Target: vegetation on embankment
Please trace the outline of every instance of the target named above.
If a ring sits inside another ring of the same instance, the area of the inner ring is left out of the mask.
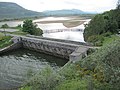
[[[84,37],[85,41],[92,43],[97,46],[101,46],[103,44],[104,40],[106,37],[110,37],[112,35],[118,34],[118,33],[120,30],[120,11],[119,9],[115,9],[115,10],[108,11],[102,14],[99,14],[94,17],[86,27],[84,31]]]
[[[33,35],[39,36],[43,34],[43,33],[42,29],[38,28],[37,25],[38,24],[33,23],[33,21],[28,19],[23,22],[22,31],[30,34]]]
[[[19,35],[24,35],[29,34],[39,36],[43,34],[43,31],[39,28],[38,28],[37,24],[33,23],[34,22],[30,19],[27,19],[23,21],[23,25],[19,24],[19,25],[15,27],[11,27],[6,24],[4,24],[0,27],[4,30],[4,33],[7,33]],[[16,31],[12,32],[7,31],[10,29],[10,30],[13,29]],[[6,29],[7,29],[7,30],[6,30]]]
[[[118,90],[120,89],[119,84],[120,86],[120,75],[119,77],[120,71],[119,73],[120,67],[120,38],[114,41],[110,44],[103,46],[99,49],[94,52],[87,57],[75,63],[72,63],[70,62],[64,67],[59,71],[56,71],[56,72],[49,67],[41,71],[36,74],[30,73],[32,74],[29,74],[31,77],[27,82],[24,87],[19,90],[114,90],[112,89]]]
[[[120,15],[120,11],[116,9],[117,10],[111,10],[110,12],[106,12],[103,14],[96,15],[90,23],[90,24],[87,25],[84,34],[85,40],[91,42],[95,45],[102,46],[100,45],[104,45],[99,49],[94,52],[95,53],[90,54],[86,57],[74,63],[70,62],[60,70],[56,72],[49,67],[41,71],[36,74],[30,74],[32,75],[31,77],[24,86],[24,87],[19,90],[111,90],[115,89],[116,90],[120,90],[120,65],[120,37],[116,35],[114,35],[118,33],[118,29],[120,29],[120,25],[119,21]],[[54,79],[53,77],[54,75]]]
[[[12,44],[11,38],[13,37],[10,36],[4,36],[4,34],[2,33],[0,33],[0,49],[10,45]]]

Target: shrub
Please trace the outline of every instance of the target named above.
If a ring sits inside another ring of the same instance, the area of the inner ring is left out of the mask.
[[[73,79],[75,80],[68,80],[62,83],[55,88],[55,90],[87,90],[87,82],[84,80],[79,80]]]
[[[105,37],[109,37],[113,34],[111,32],[107,32],[102,35]]]
[[[89,37],[87,41],[92,43],[96,46],[102,46],[102,45],[104,38],[102,35],[93,35]]]
[[[111,86],[112,87],[117,90],[119,90],[120,80],[120,70],[119,72],[120,68],[120,62],[119,64],[120,60],[120,39],[115,41],[112,44],[105,46],[102,48],[98,50],[94,53],[84,59],[80,63],[81,66],[87,68],[88,70],[92,70],[91,71],[96,73],[95,77],[93,77],[97,79],[97,81],[101,81],[102,79],[102,81],[110,84]],[[102,78],[101,76],[102,74]]]
[[[91,36],[96,35],[101,35],[105,33],[106,33],[106,36],[112,34],[110,33],[114,34],[118,33],[118,31],[120,28],[120,10],[116,9],[115,10],[111,10],[103,13],[104,14],[99,14],[94,17],[90,22],[88,25],[86,25],[84,32],[84,37],[85,41],[89,41],[89,36],[91,39]],[[99,45],[100,42],[96,43]]]
[[[36,28],[33,33],[34,35],[39,36],[43,34],[43,32],[40,28]]]
[[[61,76],[54,71],[49,67],[48,67],[44,69],[38,73],[34,76],[28,81],[27,86],[31,86],[31,90],[53,90],[54,87],[55,89],[55,86],[59,84],[61,82],[62,78]]]
[[[1,38],[3,39],[1,40],[0,41],[0,48],[3,48],[7,46],[12,44],[11,38],[13,37],[9,36],[5,36]]]
[[[41,29],[39,28],[37,28],[37,24],[33,23],[32,20],[26,20],[23,22],[23,26],[22,31],[25,32],[26,32],[32,35],[42,35],[43,33]]]

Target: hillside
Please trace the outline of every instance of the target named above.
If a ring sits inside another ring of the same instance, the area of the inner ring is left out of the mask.
[[[76,9],[65,9],[61,10],[56,10],[50,11],[46,11],[42,12],[45,14],[43,15],[50,16],[55,16],[68,15],[76,15],[87,14],[91,14],[87,12],[86,12]]]
[[[33,11],[29,10],[28,10],[22,7],[15,3],[7,2],[0,2],[0,19],[2,19],[6,18],[4,19],[9,18],[16,18],[27,17],[38,16],[42,15],[38,12]]]
[[[28,10],[15,3],[9,2],[0,2],[0,21],[1,19],[4,20],[2,19],[17,18],[31,17],[38,16],[62,16],[75,15],[90,14],[96,14],[94,13],[86,12],[76,9],[67,9],[59,10],[47,11],[39,12]]]

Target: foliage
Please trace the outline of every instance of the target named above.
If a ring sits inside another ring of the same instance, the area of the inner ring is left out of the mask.
[[[110,44],[114,41],[119,39],[120,37],[116,35],[109,35],[111,36],[104,37],[103,46]]]
[[[20,35],[27,35],[29,33],[25,32],[22,32],[20,29],[19,31],[12,32],[8,32],[11,34]]]
[[[12,44],[11,39],[13,37],[7,36],[3,36],[1,40],[0,41],[0,48],[3,48]]]
[[[93,73],[93,78],[97,80],[97,81],[109,83],[111,86],[113,88],[117,90],[119,90],[120,78],[119,73],[120,75],[120,62],[119,64],[120,60],[120,39],[113,42],[113,43],[102,48],[97,51],[93,54],[84,59],[82,59],[84,60],[80,62],[81,67],[85,67],[88,70],[92,71],[94,74]]]
[[[65,77],[66,80],[76,79],[77,75],[76,73],[77,71],[75,65],[69,62],[66,66],[62,68],[63,69],[59,71],[59,74],[64,77]]]
[[[0,41],[3,39],[4,35],[3,33],[0,33]]]
[[[102,45],[104,38],[102,35],[93,35],[88,38],[88,42],[90,42],[94,44],[96,46],[102,46]]]
[[[119,86],[120,82],[120,75],[119,77],[120,71],[120,39],[119,37],[118,39],[113,41],[110,45],[106,45],[100,49],[96,50],[93,54],[91,54],[87,57],[83,59],[78,62],[74,63],[70,63],[62,69],[61,74],[65,76],[66,81],[65,81],[56,87],[59,87],[58,90],[66,90],[72,88],[73,90],[77,90],[80,86],[81,85],[74,85],[74,83],[78,84],[79,82],[80,84],[79,79],[82,83],[82,81],[87,80],[84,84],[85,85],[89,88],[93,88],[88,90],[114,90],[112,89],[119,90],[120,88]],[[89,78],[87,77],[91,77],[91,81]],[[74,86],[71,85],[73,84]],[[74,89],[75,87],[76,89]],[[86,90],[88,89],[84,89]]]
[[[87,90],[87,82],[84,80],[79,80],[73,79],[75,80],[67,80],[61,84],[56,87],[55,90]]]
[[[27,87],[23,87],[18,90],[31,90],[31,86],[25,86]]]
[[[54,87],[55,89],[56,84],[57,86],[59,82],[60,83],[62,78],[61,77],[61,76],[54,71],[49,67],[48,67],[44,69],[31,78],[29,82],[28,80],[27,86],[31,86],[31,90],[53,90]]]
[[[43,34],[43,32],[40,28],[36,28],[34,32],[33,31],[33,35],[34,35],[38,36]]]
[[[42,35],[43,33],[41,29],[39,28],[37,28],[37,24],[32,23],[32,20],[25,20],[23,23],[23,27],[22,31],[25,32],[26,32],[32,35]]]
[[[117,5],[117,9],[120,9],[120,0],[118,0]]]
[[[98,38],[99,37],[97,36],[102,37],[103,34],[104,36],[106,32],[106,38],[108,34],[109,37],[109,35],[118,33],[120,28],[120,10],[116,9],[114,10],[113,10],[106,12],[105,13],[96,15],[90,22],[87,26],[86,24],[86,27],[84,31],[84,35],[85,41],[89,42],[96,43],[96,41],[97,40],[93,40],[97,37],[98,41],[97,39],[98,42],[99,40],[101,44],[101,38]]]
[[[72,62],[70,62],[61,69],[57,73],[49,68],[47,68],[44,70],[41,71],[43,72],[38,73],[29,80],[26,89],[20,89],[23,90],[118,90],[120,89],[119,85],[120,85],[120,48],[120,38],[116,39],[118,40],[113,40],[113,42],[100,48],[100,49],[95,50],[95,52],[91,54],[87,57],[79,61],[74,63]]]
[[[6,24],[4,24],[0,27],[3,28],[7,28],[10,27]]]

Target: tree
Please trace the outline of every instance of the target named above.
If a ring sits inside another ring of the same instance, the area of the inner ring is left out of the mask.
[[[92,42],[96,43],[93,41],[97,41],[96,40],[95,38],[100,36],[98,35],[102,35],[101,36],[109,33],[114,34],[118,33],[118,32],[120,28],[120,10],[118,9],[114,9],[116,10],[112,10],[102,13],[104,14],[99,14],[94,17],[90,22],[87,26],[86,24],[86,27],[84,31],[84,37],[85,41],[90,42],[92,41]],[[101,37],[97,39],[100,39],[100,42],[102,37]]]
[[[32,20],[26,20],[23,22],[23,26],[22,31],[25,32],[26,32],[32,35],[42,35],[43,33],[43,32],[39,27],[38,29],[37,24],[33,23]]]
[[[97,15],[92,19],[88,25],[86,25],[86,27],[84,31],[84,38],[86,42],[90,36],[95,35],[93,36],[98,35],[99,35],[103,33],[105,33],[106,30],[105,29],[106,23],[103,16],[100,14]]]
[[[117,5],[117,9],[120,9],[120,0],[118,0]]]
[[[5,24],[0,27],[4,29],[4,35],[6,36],[5,28],[6,28],[10,27],[6,24]]]

